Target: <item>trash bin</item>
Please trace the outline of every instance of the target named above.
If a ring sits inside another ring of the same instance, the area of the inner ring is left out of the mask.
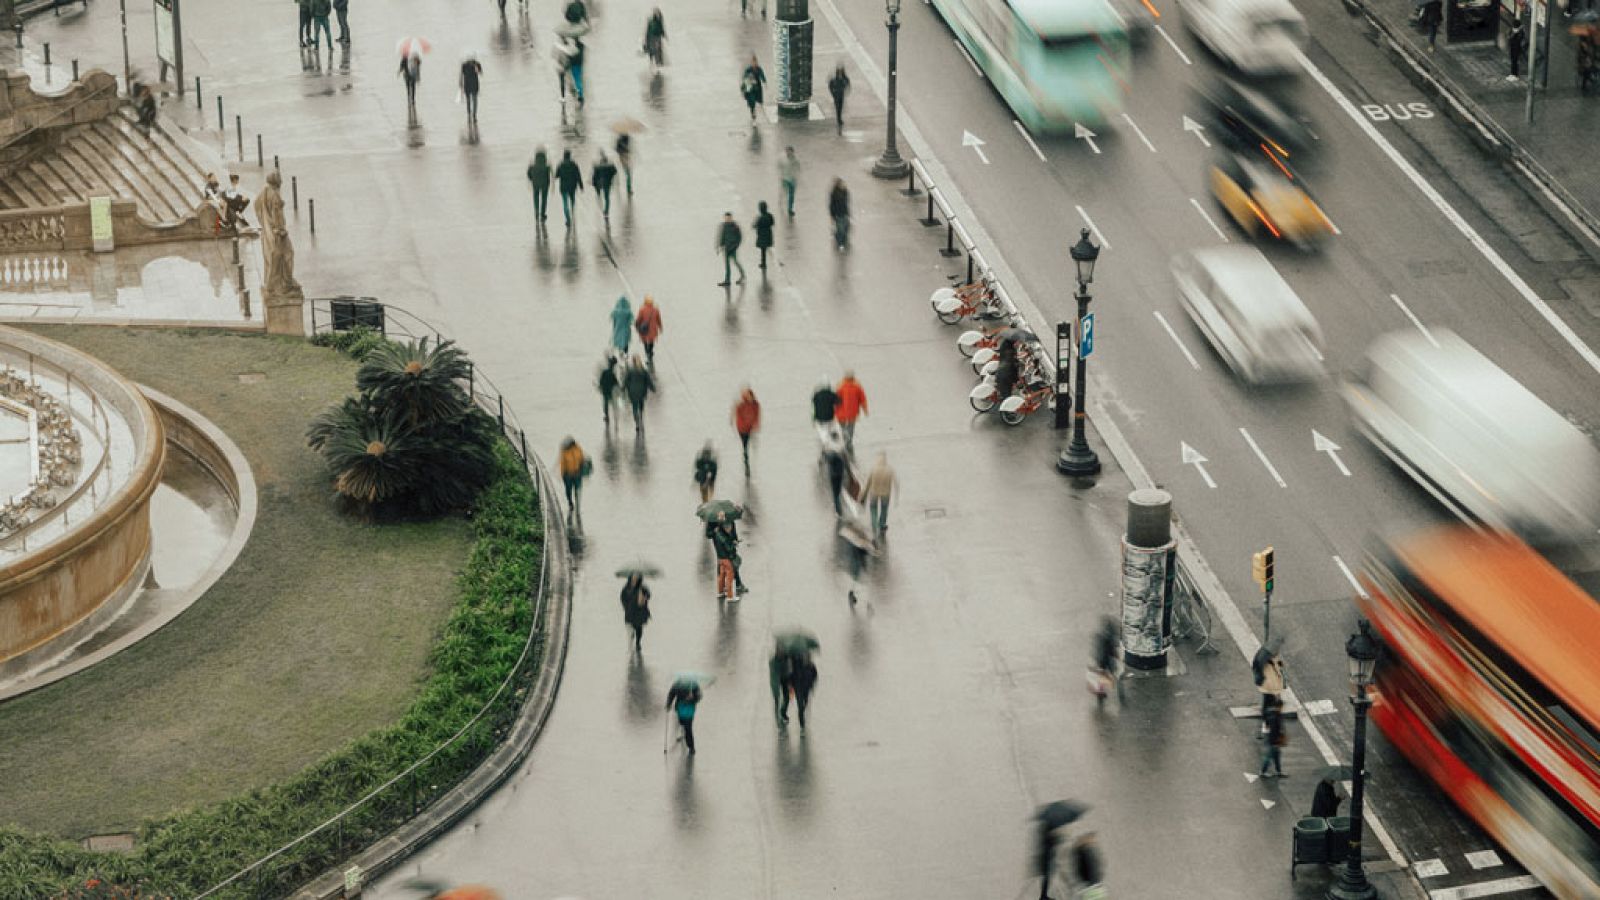
[[[1327,861],[1336,864],[1347,859],[1349,850],[1349,843],[1352,821],[1350,817],[1340,816],[1327,818],[1326,846],[1327,850]]]
[[[1325,863],[1328,858],[1328,842],[1329,820],[1318,817],[1306,817],[1298,820],[1294,827],[1291,867],[1291,880],[1295,875],[1295,870],[1298,865],[1312,863]]]

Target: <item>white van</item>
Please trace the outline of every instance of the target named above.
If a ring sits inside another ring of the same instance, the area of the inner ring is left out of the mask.
[[[1226,363],[1242,379],[1251,383],[1304,382],[1323,376],[1321,330],[1309,310],[1258,248],[1234,244],[1189,251],[1173,258],[1171,268],[1184,310]]]
[[[1306,44],[1308,36],[1304,18],[1288,0],[1181,0],[1185,24],[1196,37],[1221,59],[1242,71],[1252,74],[1266,74],[1290,71],[1296,66],[1298,53]]]
[[[1432,329],[1433,339],[1417,330],[1382,335],[1369,350],[1366,373],[1346,386],[1343,395],[1360,431],[1403,470],[1460,517],[1546,545],[1592,539],[1600,525],[1600,450],[1576,427],[1453,332]]]

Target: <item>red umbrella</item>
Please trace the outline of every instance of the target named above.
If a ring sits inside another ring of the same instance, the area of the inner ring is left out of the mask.
[[[406,37],[399,40],[397,44],[397,51],[402,58],[429,52],[432,44],[426,39],[419,37]]]

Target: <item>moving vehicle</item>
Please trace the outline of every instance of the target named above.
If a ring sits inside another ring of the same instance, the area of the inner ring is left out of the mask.
[[[1313,154],[1318,139],[1308,126],[1308,120],[1266,92],[1219,75],[1215,83],[1197,91],[1205,109],[1204,117],[1215,134],[1233,150],[1245,153],[1269,153],[1286,162],[1292,158],[1302,167],[1306,157]]]
[[[1238,227],[1248,235],[1288,241],[1302,247],[1309,247],[1334,232],[1333,224],[1290,167],[1268,147],[1252,154],[1238,153],[1228,154],[1210,169],[1210,184],[1214,197]]]
[[[1358,603],[1381,635],[1386,652],[1378,664],[1372,719],[1394,745],[1555,895],[1564,900],[1600,897],[1600,657],[1594,653],[1593,636],[1600,632],[1600,604],[1519,539],[1449,526],[1399,540],[1368,562]]]
[[[1185,23],[1194,36],[1224,62],[1248,74],[1272,74],[1290,71],[1296,66],[1299,52],[1306,44],[1308,35],[1304,19],[1288,0],[1182,0]]]
[[[1567,543],[1594,537],[1600,524],[1600,452],[1579,429],[1454,333],[1437,328],[1427,333],[1416,330],[1381,335],[1369,350],[1365,372],[1344,387],[1344,397],[1359,430],[1392,461],[1461,518],[1498,530],[1510,531],[1536,544]]]
[[[1259,249],[1243,245],[1227,245],[1181,253],[1172,260],[1172,270],[1185,311],[1226,363],[1240,378],[1251,383],[1281,383],[1314,380],[1322,375],[1321,332],[1312,314]]]
[[[1008,103],[1020,121],[1036,133],[1073,132],[1075,123],[1096,128],[1121,109],[1126,87],[1130,55],[1128,38],[1121,18],[1105,0],[931,0],[967,51]]]

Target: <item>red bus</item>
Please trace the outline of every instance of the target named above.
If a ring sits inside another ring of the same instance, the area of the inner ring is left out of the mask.
[[[1389,739],[1546,887],[1560,898],[1600,898],[1600,715],[1600,604],[1532,549],[1513,538],[1452,526],[1402,539],[1370,558],[1362,579],[1369,596],[1357,600],[1383,638],[1388,653],[1379,665],[1372,717]]]

